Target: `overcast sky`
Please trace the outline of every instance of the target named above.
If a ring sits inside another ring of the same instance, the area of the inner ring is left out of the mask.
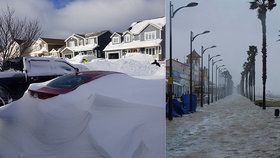
[[[205,52],[207,57],[209,52],[212,55],[221,54],[224,61],[219,64],[225,64],[232,74],[235,85],[239,82],[241,77],[240,73],[242,70],[242,65],[245,61],[247,57],[247,51],[250,45],[257,45],[259,53],[257,57],[257,81],[256,85],[259,92],[261,91],[261,75],[262,71],[261,66],[261,41],[262,37],[260,20],[257,17],[256,11],[249,10],[249,4],[250,0],[192,0],[200,4],[196,7],[183,9],[177,12],[173,20],[173,38],[174,58],[179,58],[182,62],[189,51],[190,35],[190,31],[194,31],[194,34],[200,33],[206,30],[210,30],[211,33],[200,36],[196,38],[193,44],[193,48],[200,53],[201,45],[208,47],[216,44],[219,47]],[[280,42],[275,42],[278,38],[280,27],[280,22],[279,18],[280,12],[280,2],[277,7],[272,11],[267,13],[267,25],[268,33],[267,31],[268,49],[268,65],[267,63],[268,70],[267,89],[275,93],[280,94],[280,85],[279,87],[280,75],[279,71],[280,65]],[[175,9],[192,1],[172,0],[173,4],[175,5]],[[207,61],[206,56],[204,62],[205,64]],[[169,9],[168,4],[165,9]]]
[[[36,18],[40,20],[45,37],[64,38],[74,33],[82,33],[99,31],[104,30],[120,31],[121,32],[126,30],[132,22],[137,21],[164,16],[164,0],[0,0],[0,8],[4,8],[8,5],[16,10],[16,14],[23,17]]]

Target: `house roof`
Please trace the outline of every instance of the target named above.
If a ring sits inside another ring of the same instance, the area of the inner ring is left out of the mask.
[[[109,51],[120,50],[127,49],[142,48],[147,47],[160,46],[160,44],[162,41],[162,39],[155,39],[157,40],[143,41],[133,41],[128,43],[112,44],[112,42],[111,42],[105,47],[104,51]]]
[[[89,45],[79,46],[72,47],[68,47],[62,48],[64,49],[60,51],[65,51],[63,50],[68,49],[74,52],[85,51],[90,51],[96,48],[97,47],[99,46],[96,44],[87,44]]]
[[[65,45],[64,39],[60,39],[48,38],[39,38],[41,39],[47,43],[49,44],[58,45]]]
[[[201,58],[201,57],[194,49],[192,53],[192,58]],[[190,55],[190,54],[188,54],[187,56],[189,59]]]
[[[88,37],[99,36],[107,32],[111,32],[108,30],[105,30],[97,32],[87,33],[86,32],[85,37]]]
[[[114,32],[110,37],[111,38],[116,34],[120,35],[121,37],[123,33],[118,32]]]
[[[85,38],[85,34],[83,34],[75,33],[75,34],[84,38]]]
[[[161,17],[161,18],[152,19],[148,20],[144,20],[139,22],[135,22],[131,24],[130,29],[131,27],[130,32],[134,34],[138,34],[149,25],[152,25],[160,29],[161,29],[165,26],[166,22],[166,18],[165,17]]]
[[[123,31],[122,36],[123,36],[127,34],[131,34],[132,33],[128,30],[124,32]]]
[[[25,41],[20,39],[15,39],[15,43],[16,41],[19,45],[23,43]]]

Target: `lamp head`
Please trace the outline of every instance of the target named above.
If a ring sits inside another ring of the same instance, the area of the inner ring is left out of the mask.
[[[210,33],[210,31],[206,30],[208,31],[204,31],[202,34]]]
[[[218,46],[214,45],[209,48],[216,48]]]
[[[186,7],[194,7],[198,5],[198,3],[194,2],[189,3]]]

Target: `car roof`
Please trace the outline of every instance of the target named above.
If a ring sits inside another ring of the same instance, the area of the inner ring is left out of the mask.
[[[105,76],[112,74],[123,74],[123,73],[111,71],[81,71],[83,72],[79,72],[71,75],[78,75],[92,77],[90,78],[94,79]]]

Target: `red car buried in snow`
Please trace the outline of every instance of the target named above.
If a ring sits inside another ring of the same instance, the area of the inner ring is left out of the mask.
[[[57,78],[50,82],[45,86],[36,90],[33,90],[29,89],[28,91],[30,95],[36,98],[42,99],[46,99],[57,96],[61,94],[65,94],[74,90],[80,86],[84,84],[99,78],[112,74],[116,74],[116,73],[120,74],[119,72],[107,71],[87,71],[83,72],[80,72],[72,74],[65,75]]]

